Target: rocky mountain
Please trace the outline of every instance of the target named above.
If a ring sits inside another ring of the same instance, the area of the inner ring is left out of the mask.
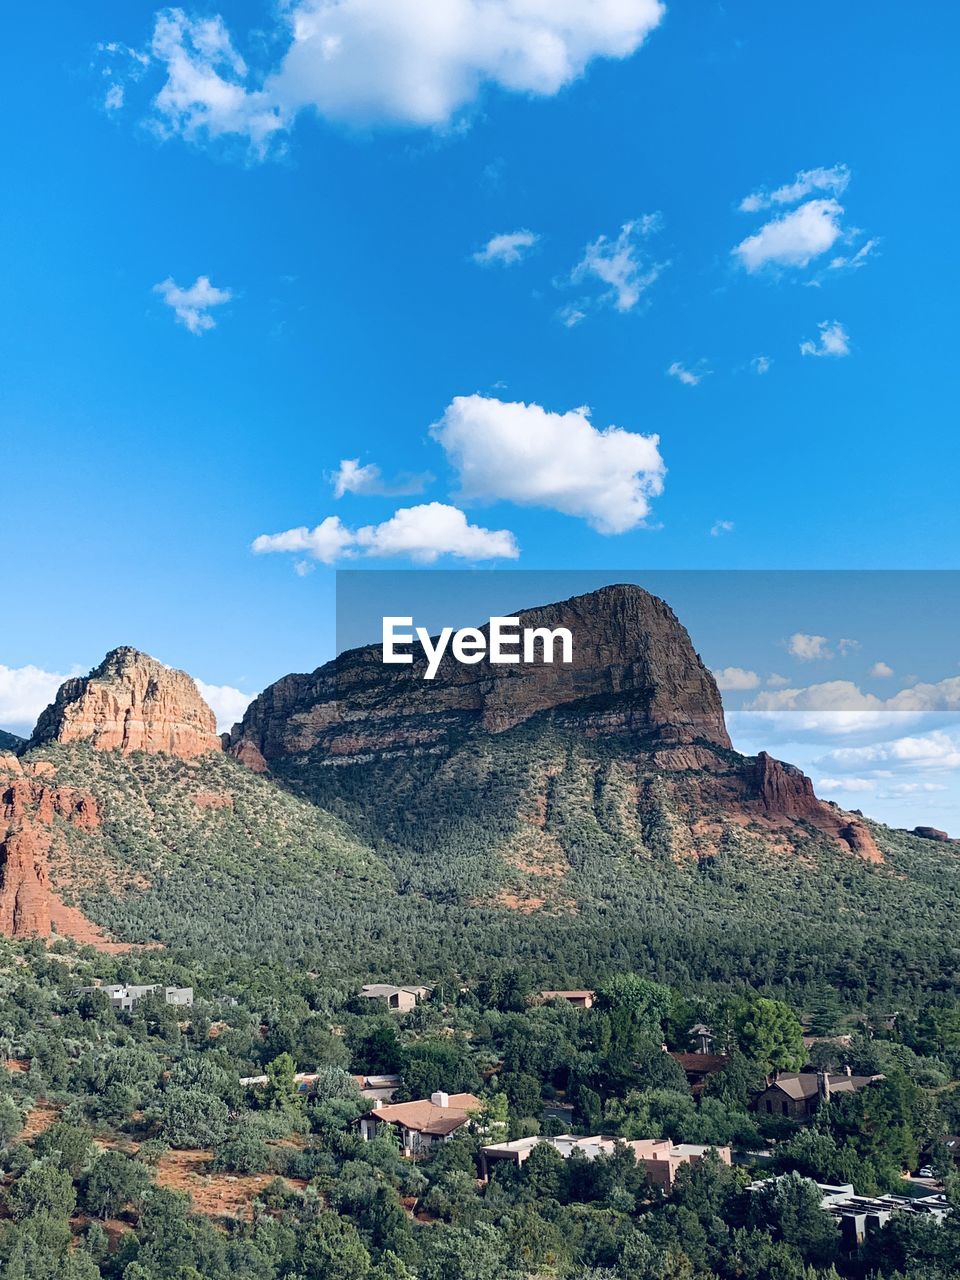
[[[64,935],[111,950],[107,936],[78,910],[64,902],[49,882],[49,858],[57,821],[81,831],[94,831],[101,821],[97,802],[90,793],[70,787],[58,787],[53,778],[54,770],[47,762],[31,761],[25,765],[12,755],[0,755],[0,933],[13,937]]]
[[[522,962],[554,986],[588,984],[618,965],[694,975],[699,983],[733,971],[758,985],[842,972],[846,984],[872,983],[888,1003],[934,974],[960,972],[960,955],[939,923],[960,909],[960,845],[888,829],[820,801],[802,772],[769,756],[743,757],[730,744],[715,683],[670,608],[635,587],[618,587],[523,613],[525,626],[569,626],[577,638],[570,667],[442,666],[435,681],[423,682],[419,667],[384,667],[375,649],[354,650],[307,676],[288,676],[261,694],[221,749],[211,714],[188,677],[132,650],[115,650],[87,679],[67,681],[20,755],[0,758],[0,931],[17,937],[66,935],[107,948],[159,945],[241,966],[252,958],[326,973],[347,985],[385,975],[481,974],[496,964]]]
[[[132,648],[122,647],[109,652],[103,662],[86,677],[69,679],[61,687],[54,702],[41,714],[28,745],[32,747],[54,741],[64,744],[87,741],[98,750],[118,750],[125,754],[137,751],[166,754],[185,760],[222,750],[214,714],[203,700],[192,678],[183,672],[174,670]]]
[[[575,638],[571,665],[463,665],[447,654],[434,681],[423,680],[424,658],[411,665],[385,666],[376,645],[348,652],[310,674],[287,676],[260,694],[228,739],[229,752],[256,769],[269,769],[321,803],[335,803],[346,789],[362,789],[364,777],[378,794],[377,811],[386,834],[396,820],[391,801],[410,807],[409,785],[446,813],[451,800],[439,798],[438,789],[451,784],[469,795],[478,775],[473,763],[491,751],[502,756],[517,740],[526,742],[532,770],[516,799],[516,818],[531,810],[548,816],[557,780],[574,761],[597,803],[614,774],[629,791],[624,816],[642,845],[642,830],[660,817],[671,826],[677,851],[712,854],[732,828],[753,826],[773,843],[806,839],[811,829],[853,855],[879,862],[882,857],[863,819],[819,800],[802,772],[763,753],[750,759],[733,751],[716,682],[693,648],[689,635],[667,604],[636,586],[620,585],[518,614],[522,627],[567,628]],[[533,766],[533,759],[548,741],[555,743],[551,758]],[[430,814],[418,805],[425,840],[432,840]]]
[[[378,862],[338,821],[223,756],[213,714],[189,676],[131,648],[113,650],[89,676],[65,682],[19,755],[0,755],[0,933],[15,937],[66,936],[110,951],[143,944],[197,941],[230,920],[233,945],[268,946],[280,937],[315,936],[319,920],[348,906]],[[270,902],[252,910],[264,890]]]
[[[0,729],[0,753],[14,753],[21,749],[25,746],[26,740],[12,733]]]

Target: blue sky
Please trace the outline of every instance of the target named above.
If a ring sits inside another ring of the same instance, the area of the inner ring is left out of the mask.
[[[152,4],[94,0],[16,11],[1,58],[12,101],[24,103],[7,141],[0,396],[10,617],[0,645],[0,722],[21,728],[49,677],[89,667],[111,646],[132,642],[209,683],[252,693],[287,670],[311,668],[333,652],[334,563],[406,567],[433,552],[437,567],[660,569],[953,567],[960,523],[950,362],[956,286],[950,68],[960,20],[946,5],[909,12],[890,3],[810,4],[610,4],[410,0],[298,0],[284,12],[257,2],[162,11]],[[365,470],[343,497],[331,483],[342,460]],[[294,551],[253,554],[255,538],[282,534]]]

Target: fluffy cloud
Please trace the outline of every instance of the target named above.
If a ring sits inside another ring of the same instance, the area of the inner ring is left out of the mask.
[[[153,103],[155,124],[164,132],[192,139],[232,135],[246,138],[260,156],[302,109],[312,109],[328,119],[359,124],[399,124],[418,127],[444,127],[490,85],[514,93],[551,96],[581,76],[596,58],[624,59],[634,53],[660,21],[665,10],[660,0],[551,0],[363,0],[289,0],[280,7],[283,26],[270,36],[284,50],[277,65],[257,77],[248,70],[220,16],[193,21],[179,7],[159,11],[147,57],[165,79]]]
[[[0,726],[23,735],[29,734],[42,710],[53,701],[60,686],[71,675],[80,674],[80,668],[75,668],[69,675],[49,672],[32,665],[14,668],[0,664]]]
[[[836,779],[832,778],[820,778],[817,783],[817,791],[824,794],[871,792],[875,790],[876,784],[874,780],[859,778]]]
[[[882,661],[878,661],[873,664],[869,671],[870,676],[876,678],[888,678],[893,676],[894,672],[892,668],[886,663]]]
[[[192,21],[180,8],[170,8],[157,14],[148,56],[152,63],[163,71],[166,79],[153,101],[155,127],[164,136],[180,135],[191,141],[234,135],[247,139],[254,154],[264,155],[273,137],[286,126],[287,117],[282,104],[262,90],[249,87],[249,72],[220,16]]]
[[[849,336],[843,324],[837,321],[823,321],[818,324],[819,336],[818,341],[804,340],[800,346],[801,354],[805,356],[842,358],[850,354]]]
[[[733,253],[748,272],[755,273],[768,266],[804,268],[815,258],[831,249],[842,235],[841,221],[843,207],[835,199],[812,199],[790,212],[767,222],[753,235],[747,237],[734,248]]]
[[[684,385],[691,386],[697,386],[710,372],[701,362],[693,369],[689,369],[680,362],[675,361],[666,370],[667,376],[675,378]]]
[[[839,748],[830,752],[817,762],[822,767],[844,772],[865,772],[883,775],[899,770],[923,770],[960,769],[960,743],[947,732],[935,731],[925,735],[909,736],[868,746]]]
[[[650,513],[650,499],[662,493],[665,468],[659,452],[659,437],[640,435],[612,425],[600,431],[589,422],[589,409],[582,407],[562,413],[548,411],[536,403],[506,402],[474,394],[454,399],[431,431],[458,473],[462,496],[469,501],[509,501],[522,505],[545,507],[585,519],[596,531],[607,534],[621,533],[641,525]]]
[[[800,633],[795,633],[789,639],[787,644],[788,652],[793,656],[805,661],[822,659],[832,657],[827,638],[823,636]]]
[[[193,285],[185,289],[177,285],[171,277],[153,287],[154,291],[160,294],[165,304],[173,310],[177,319],[193,334],[198,335],[215,327],[215,320],[209,313],[211,309],[226,303],[233,297],[230,289],[220,289],[212,285],[208,277],[200,275]]]
[[[711,527],[710,532],[710,536],[715,537],[719,537],[725,534],[733,532],[735,525],[733,521],[726,519],[718,519]]]
[[[836,195],[842,194],[850,181],[850,172],[846,165],[840,164],[827,169],[823,167],[801,171],[791,183],[784,184],[771,192],[760,190],[749,195],[742,200],[739,207],[742,212],[756,212],[775,205],[793,204],[811,194],[823,191]]]
[[[252,544],[252,549],[256,554],[279,552],[305,553],[314,559],[328,564],[332,563],[348,551],[355,544],[355,535],[335,516],[329,516],[312,529],[302,526],[274,534],[260,534]]]
[[[256,695],[244,692],[231,686],[208,684],[196,678],[195,683],[202,697],[215,713],[218,731],[225,732],[241,719],[245,711]]]
[[[853,247],[863,234],[858,228],[845,228],[842,221],[845,208],[838,202],[850,182],[850,172],[844,164],[801,171],[792,181],[770,191],[762,188],[741,200],[740,212],[751,213],[797,206],[769,219],[757,231],[740,242],[732,251],[741,266],[753,274],[768,268],[803,269],[842,242],[845,248],[831,259],[826,270],[808,281],[818,286],[829,272],[844,269],[856,270],[864,265],[879,243],[875,237]]]
[[[469,523],[463,511],[449,505],[434,502],[397,510],[387,521],[353,530],[343,524],[338,517],[329,516],[312,530],[304,526],[275,534],[258,536],[251,545],[254,553],[288,552],[304,554],[330,565],[338,559],[358,556],[385,557],[405,556],[423,563],[432,563],[445,554],[468,560],[515,559],[520,554],[513,534],[506,530],[494,531]]]
[[[478,251],[473,254],[473,260],[481,265],[512,265],[521,261],[530,249],[537,244],[540,236],[526,229],[514,232],[495,235]]]
[[[772,366],[773,359],[766,355],[758,355],[751,360],[750,365],[753,372],[761,376],[766,374]]]
[[[939,682],[914,685],[885,699],[862,691],[854,682],[842,680],[831,681],[800,688],[782,688],[774,692],[761,692],[737,714],[738,728],[788,740],[810,737],[876,736],[891,729],[904,733],[954,722],[960,715],[960,677],[951,677]]]
[[[595,301],[600,304],[612,304],[618,312],[628,312],[634,308],[646,290],[651,287],[667,264],[653,262],[642,247],[642,242],[659,229],[661,222],[660,214],[649,214],[624,224],[614,241],[603,235],[587,245],[582,258],[571,274],[571,282],[575,284],[596,280],[608,287]],[[582,302],[577,305],[581,308],[588,304]]]
[[[729,667],[712,672],[718,687],[721,691],[742,691],[757,688],[761,680],[755,672],[736,667]]]
[[[358,459],[343,459],[331,479],[335,497],[339,499],[348,493],[366,496],[402,496],[420,493],[433,478],[429,473],[403,473],[391,481],[387,481],[376,464],[361,465]]]

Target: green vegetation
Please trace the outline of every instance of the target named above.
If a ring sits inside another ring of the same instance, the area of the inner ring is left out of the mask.
[[[865,864],[810,830],[779,848],[758,828],[725,829],[709,848],[685,841],[673,789],[629,773],[615,742],[571,744],[558,728],[528,727],[465,743],[450,756],[327,768],[301,759],[282,787],[224,757],[191,762],[50,746],[30,754],[56,763],[58,782],[94,792],[103,823],[86,832],[58,819],[50,874],[62,895],[119,938],[164,945],[110,958],[65,943],[6,945],[0,951],[0,1038],[11,1069],[0,1071],[0,1280],[541,1280],[940,1280],[960,1276],[960,1214],[942,1226],[901,1217],[851,1254],[806,1179],[853,1183],[862,1194],[903,1189],[902,1173],[929,1162],[956,1202],[956,1173],[944,1137],[960,1128],[960,944],[942,924],[960,903],[960,862],[954,849],[874,827],[884,865]],[[668,1196],[653,1187],[625,1148],[592,1162],[540,1145],[519,1170],[498,1165],[489,1186],[478,1183],[480,1141],[568,1131],[735,1148],[734,1168],[712,1158],[683,1171]],[[470,1091],[482,1102],[475,1124],[414,1163],[388,1134],[363,1143],[356,1121],[368,1107],[351,1073],[400,1075],[399,1100]],[[752,1109],[768,1074],[804,1065],[885,1077],[855,1094],[838,1094],[804,1125]],[[115,1013],[102,995],[76,991],[98,980],[194,986],[192,1011],[147,998],[131,1013]],[[672,1051],[688,1051],[690,1027],[706,1021],[727,1061],[694,1092]],[[361,982],[429,982],[434,994],[402,1017],[356,999]],[[538,990],[595,988],[592,1010],[536,1001]],[[695,778],[678,780],[689,817],[711,820],[698,806]],[[756,1193],[745,1187],[759,1172],[789,1175]]]
[[[224,756],[193,762],[51,745],[30,754],[55,761],[60,782],[92,790],[101,800],[105,822],[98,832],[78,831],[64,823],[51,875],[67,897],[118,938],[154,941],[210,964],[271,961],[334,974],[345,987],[385,973],[431,981],[455,974],[484,981],[519,959],[536,986],[593,986],[623,970],[715,995],[733,986],[789,1001],[819,992],[819,1026],[852,1008],[911,1008],[928,992],[960,993],[960,942],[938,923],[960,910],[960,859],[955,849],[878,827],[872,829],[886,860],[882,867],[864,863],[811,830],[794,851],[772,851],[763,832],[737,828],[711,853],[672,852],[677,818],[654,784],[641,804],[612,743],[591,744],[589,759],[553,731],[525,727],[482,740],[447,762],[428,757],[330,769],[299,761],[288,785],[311,792],[305,801]],[[505,892],[546,902],[530,916],[498,905]],[[542,827],[527,820],[546,786],[547,802]],[[528,869],[540,854],[553,866],[547,875]],[[837,1007],[822,1007],[825,988]]]
[[[852,1182],[867,1194],[902,1188],[902,1171],[935,1160],[958,1206],[958,1179],[942,1136],[960,1129],[960,1091],[942,1085],[960,1079],[959,1003],[936,994],[870,1035],[860,1014],[844,1013],[847,1036],[818,1045],[826,1064],[885,1073],[885,1080],[823,1106],[806,1125],[768,1119],[749,1108],[772,1060],[795,1054],[798,1019],[815,1011],[751,993],[709,994],[616,970],[599,985],[594,1009],[528,1000],[533,975],[522,967],[502,968],[481,983],[450,976],[409,1014],[396,1015],[357,999],[336,974],[244,962],[191,965],[159,951],[111,959],[62,943],[3,944],[0,950],[0,1034],[12,1069],[0,1071],[0,1280],[534,1280],[947,1280],[960,1275],[960,1212],[941,1226],[900,1217],[851,1253],[808,1179]],[[370,1106],[350,1074],[388,1070],[401,1074],[400,1100],[436,1090],[477,1092],[482,1104],[475,1121],[420,1161],[405,1160],[389,1133],[363,1143],[356,1121]],[[497,1164],[488,1186],[477,1180],[480,1142],[570,1131],[735,1147],[743,1163],[729,1167],[713,1156],[682,1170],[668,1195],[653,1187],[627,1147],[592,1162],[539,1145],[521,1168]],[[698,1099],[663,1044],[686,1051],[688,1027],[699,1020],[722,1030],[730,1056]],[[149,997],[128,1014],[76,989],[92,982],[136,979],[195,985],[196,1006],[177,1010]],[[790,1175],[751,1193],[745,1187],[760,1171]],[[300,1070],[315,1076],[305,1094],[294,1077]],[[748,1153],[773,1150],[772,1168]],[[184,1158],[196,1174],[178,1184]]]

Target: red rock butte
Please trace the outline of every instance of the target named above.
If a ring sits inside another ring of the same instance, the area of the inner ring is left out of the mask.
[[[185,673],[168,667],[133,648],[123,646],[108,653],[103,662],[87,676],[69,679],[61,686],[53,703],[42,712],[28,746],[32,747],[54,741],[64,744],[88,742],[98,750],[119,750],[124,754],[139,751],[188,759],[223,750],[213,711],[203,700],[193,679]]]

